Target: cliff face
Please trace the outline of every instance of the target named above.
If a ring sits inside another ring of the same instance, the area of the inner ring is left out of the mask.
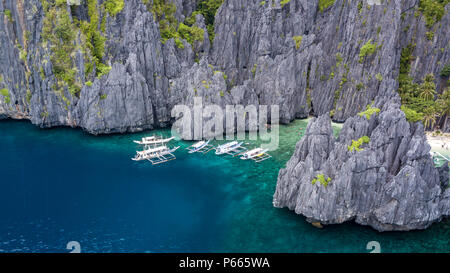
[[[449,46],[449,28],[447,27],[450,23],[450,5],[446,4],[444,14],[441,20],[437,22],[434,26],[427,27],[425,19],[417,12],[417,8],[419,1],[405,1],[402,5],[400,39],[399,44],[402,49],[410,45],[414,45],[413,49],[411,53],[413,61],[410,66],[410,74],[415,81],[421,81],[427,74],[431,73],[436,76],[437,91],[442,91],[446,85],[449,78],[440,75],[444,66],[449,64],[450,55]]]
[[[212,55],[213,63],[222,67],[229,75],[236,76],[239,82],[253,77],[253,85],[256,93],[260,95],[262,104],[279,104],[283,112],[279,115],[285,123],[295,118],[306,117],[312,109],[318,116],[334,109],[334,120],[342,121],[364,108],[375,96],[396,88],[395,82],[391,80],[397,77],[399,28],[400,2],[391,1],[385,6],[373,6],[370,10],[366,8],[359,10],[356,4],[337,0],[333,6],[321,12],[318,7],[319,1],[291,1],[282,7],[277,2],[274,6],[268,1],[264,6],[258,1],[226,1],[218,14],[216,24],[218,32]],[[360,61],[359,55],[360,47],[371,40],[383,44],[376,53]],[[378,72],[383,76],[384,84],[377,81],[375,76]],[[359,83],[362,88],[356,88]]]
[[[25,118],[42,127],[65,125],[80,127],[91,133],[133,132],[149,128],[168,126],[174,121],[169,114],[176,103],[192,104],[192,97],[199,96],[207,103],[226,104],[230,102],[246,105],[250,104],[279,105],[281,122],[289,122],[296,118],[306,117],[311,111],[318,116],[331,111],[334,121],[343,121],[359,112],[374,99],[397,89],[400,54],[403,47],[410,43],[416,43],[413,54],[415,58],[410,73],[417,82],[429,73],[439,74],[449,58],[448,10],[434,29],[432,42],[427,39],[424,15],[416,16],[418,1],[386,1],[381,6],[338,0],[328,7],[319,7],[319,1],[292,0],[282,4],[278,1],[259,1],[225,0],[215,15],[215,40],[210,44],[205,18],[200,14],[196,15],[195,25],[205,31],[203,40],[189,43],[184,39],[170,39],[162,43],[159,18],[140,0],[125,0],[123,8],[113,13],[106,8],[109,1],[67,1],[73,4],[55,8],[52,0],[11,1],[5,0],[0,3],[0,30],[1,52],[0,67],[2,95],[0,101],[0,118]],[[72,27],[73,40],[64,44],[56,31],[46,30],[49,18],[55,14],[56,22],[65,8],[73,26],[78,22],[93,23],[96,36],[84,31],[82,27]],[[173,1],[176,7],[174,18],[181,23],[196,10],[199,1]],[[58,48],[63,46],[69,58],[62,66],[65,70],[73,71],[73,75],[57,72],[60,65]],[[446,79],[438,77],[436,81],[439,91],[445,85]],[[84,46],[88,40],[94,41],[92,47]],[[104,46],[97,42],[105,39]],[[364,53],[363,46],[370,49]]]
[[[389,100],[379,100],[372,109],[379,107],[380,112],[366,112],[360,116],[349,118],[344,124],[338,139],[334,138],[329,115],[324,115],[311,121],[302,140],[297,144],[296,149],[286,168],[280,171],[273,203],[277,207],[286,207],[307,217],[309,221],[327,224],[336,224],[351,220],[363,225],[369,225],[380,231],[424,229],[433,223],[450,214],[449,207],[448,166],[442,167],[441,182],[439,172],[435,167],[429,154],[430,148],[426,141],[421,123],[412,124],[407,122],[404,114],[400,109],[399,99]]]
[[[300,141],[286,169],[281,170],[274,202],[277,207],[287,207],[307,216],[310,220],[330,224],[355,219],[358,223],[370,225],[379,230],[407,230],[425,227],[449,213],[449,190],[442,184],[449,170],[436,171],[431,161],[421,125],[407,122],[399,106],[398,90],[400,72],[410,76],[413,82],[420,82],[428,74],[433,72],[439,94],[448,84],[448,76],[438,75],[449,62],[449,4],[434,24],[427,22],[430,16],[419,10],[419,0],[386,0],[380,5],[369,5],[364,1],[328,1],[294,0],[288,1],[224,0],[214,16],[205,17],[197,10],[204,1],[80,0],[61,1],[47,0],[0,0],[0,118],[28,119],[40,127],[63,126],[79,127],[93,134],[132,132],[171,125],[175,120],[170,114],[175,105],[182,104],[192,107],[194,97],[202,98],[204,105],[213,104],[223,108],[228,104],[255,105],[279,105],[281,122],[286,123],[313,113],[320,117],[309,125],[306,137]],[[336,121],[346,121],[338,141],[332,137],[329,115]],[[373,100],[381,112],[367,118],[358,116]],[[190,21],[192,25],[176,35],[171,28]],[[347,150],[352,141],[360,140],[365,150]],[[446,131],[450,130],[450,122],[444,114],[442,123]],[[410,49],[406,63],[401,61],[405,47]]]

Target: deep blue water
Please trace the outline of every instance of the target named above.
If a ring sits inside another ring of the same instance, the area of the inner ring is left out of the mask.
[[[155,132],[137,134],[94,137],[75,129],[61,128],[46,130],[38,129],[27,122],[11,121],[0,121],[0,252],[68,252],[65,245],[70,241],[79,241],[83,252],[368,252],[365,245],[370,241],[379,241],[383,252],[450,252],[450,224],[448,220],[434,225],[426,231],[379,233],[369,228],[351,223],[317,229],[306,223],[305,219],[285,209],[277,209],[272,207],[272,196],[275,189],[278,171],[289,158],[306,125],[306,121],[298,121],[281,129],[281,148],[273,153],[274,158],[258,164],[227,157],[218,157],[212,153],[205,155],[189,155],[184,150],[191,142],[177,142],[184,149],[176,152],[177,160],[157,166],[146,163],[130,161],[137,147],[132,141]],[[156,132],[167,136],[171,131],[161,130]]]

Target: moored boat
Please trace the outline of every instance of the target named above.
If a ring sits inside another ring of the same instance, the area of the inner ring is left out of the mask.
[[[166,139],[160,138],[153,136],[151,137],[144,138],[140,141],[136,141],[136,139],[134,142],[140,145],[161,145],[169,142],[176,138],[174,137],[168,138]]]
[[[151,148],[141,151],[137,151],[136,156],[131,160],[138,161],[146,160],[152,157],[156,154],[161,152],[169,150],[170,149],[166,146],[160,146],[155,148]]]
[[[206,148],[210,146],[209,144],[210,140],[206,141],[200,141],[194,144],[187,148],[186,148],[189,152],[187,153],[192,153],[201,152]]]
[[[233,141],[219,146],[216,149],[216,150],[215,154],[218,155],[225,154],[237,149],[242,146],[243,142],[242,142]]]
[[[267,149],[257,148],[252,150],[251,150],[241,155],[243,156],[239,157],[243,160],[245,160],[252,159],[256,157],[261,156],[267,152],[268,151]]]

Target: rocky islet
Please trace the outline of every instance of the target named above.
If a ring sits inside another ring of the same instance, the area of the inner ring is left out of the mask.
[[[195,14],[195,28],[203,30],[203,37],[192,41],[179,37],[164,39],[158,13],[151,10],[149,1],[90,1],[7,0],[0,3],[0,12],[5,16],[0,22],[1,57],[0,62],[0,118],[28,119],[39,127],[67,126],[78,127],[92,134],[124,133],[169,126],[174,122],[170,111],[178,104],[193,106],[193,97],[201,97],[205,104],[214,104],[223,107],[228,104],[257,105],[279,105],[281,123],[288,123],[296,118],[305,118],[311,113],[318,117],[308,128],[308,135],[298,143],[295,154],[285,170],[281,170],[274,199],[275,206],[290,208],[314,221],[329,224],[352,220],[382,230],[407,230],[424,228],[448,215],[449,203],[444,171],[438,171],[432,164],[422,125],[408,122],[400,107],[400,100],[397,94],[403,49],[414,43],[409,74],[417,83],[430,73],[436,75],[436,90],[443,90],[449,76],[439,76],[449,59],[448,5],[431,30],[427,15],[419,12],[418,1],[385,1],[380,5],[369,5],[363,1],[336,0],[324,5],[324,1],[259,1],[223,0],[215,15],[213,38],[210,25],[201,13],[195,13],[200,1],[157,1],[175,6],[173,16],[178,24]],[[49,39],[45,29],[51,12],[70,26],[72,39],[63,46],[70,49],[69,62],[73,75],[61,75],[56,68],[57,40]],[[346,122],[338,140],[333,138],[328,125],[330,120]],[[363,142],[361,150],[348,151],[348,146],[366,135],[371,140],[367,143]],[[358,116],[369,105],[381,111],[368,117]],[[442,130],[449,131],[448,118],[444,118]],[[86,37],[94,41],[92,47],[86,47]]]

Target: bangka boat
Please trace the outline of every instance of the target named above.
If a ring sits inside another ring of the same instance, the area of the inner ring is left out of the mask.
[[[131,160],[138,161],[146,160],[148,159],[155,155],[156,153],[165,151],[170,149],[166,146],[160,146],[155,148],[151,148],[141,151],[137,151],[137,152],[136,156]]]
[[[151,137],[144,138],[140,141],[133,141],[136,143],[140,145],[150,145],[148,146],[161,145],[167,143],[174,139],[175,139],[175,137],[167,138],[168,139],[159,138],[155,136],[151,136]]]
[[[156,136],[151,136],[149,137],[142,138],[140,141],[135,140],[133,141],[134,143],[142,145],[145,142],[149,142],[154,141],[160,138]]]
[[[242,142],[233,141],[219,146],[216,149],[216,150],[215,154],[218,155],[229,153],[240,148],[243,144],[243,142]]]
[[[268,159],[272,157],[273,156],[271,156],[265,152],[263,153],[261,153],[252,158],[252,160],[253,160],[257,163],[261,162]]]
[[[180,146],[177,147],[159,152],[158,152],[154,154],[149,158],[147,159],[154,165],[155,165],[167,162],[176,159],[176,156],[172,153],[174,152],[180,148]]]
[[[246,152],[247,150],[247,148],[243,146],[243,143],[238,143],[240,144],[233,147],[226,152],[226,154],[228,154],[234,157],[238,156]]]
[[[433,158],[433,162],[436,164],[441,160],[445,160],[446,162],[450,162],[450,159],[440,153],[436,151],[437,152],[430,152],[431,157]]]
[[[267,156],[269,155],[265,153],[269,150],[268,149],[256,148],[245,153],[240,157],[243,161],[244,160],[252,159],[258,162],[261,162],[256,160],[263,158],[266,154]],[[264,158],[267,159],[269,158]]]
[[[187,153],[194,153],[199,152],[206,153],[210,151],[214,147],[210,144],[210,140],[206,141],[200,141],[194,144],[187,148],[186,148],[189,152]]]
[[[165,138],[154,136],[150,136],[142,139],[141,141],[133,141],[140,145],[144,145],[144,151],[137,151],[135,157],[131,159],[135,161],[149,160],[153,165],[162,163],[176,159],[175,155],[172,153],[180,148],[179,146],[174,148],[170,148],[165,145],[176,137]]]

